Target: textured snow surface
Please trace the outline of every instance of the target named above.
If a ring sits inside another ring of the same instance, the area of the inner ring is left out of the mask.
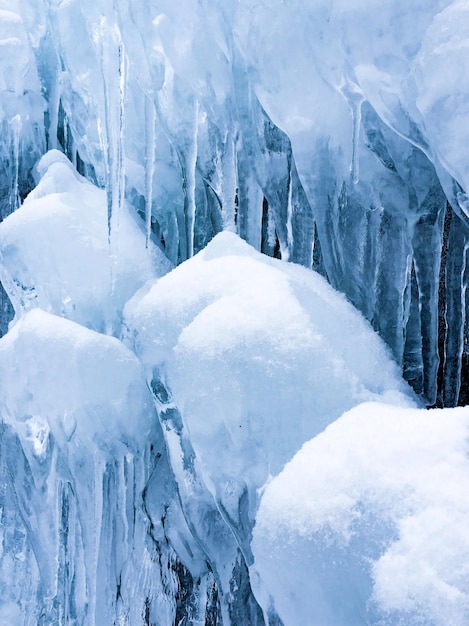
[[[463,409],[430,411],[398,408],[378,403],[366,403],[349,411],[301,449],[264,491],[254,531],[253,549],[260,594],[271,594],[285,626],[307,623],[312,625],[395,624],[437,626],[466,624],[469,619],[469,534],[467,530],[469,465],[468,448],[469,410]]]
[[[410,401],[411,392],[400,380],[399,373],[382,343],[359,314],[318,275],[261,255],[234,234],[223,233],[216,236],[203,251],[168,274],[149,289],[137,294],[125,308],[125,321],[134,340],[137,353],[147,368],[164,368],[168,384],[187,422],[193,443],[207,436],[205,456],[212,457],[211,462],[235,466],[239,447],[243,452],[238,463],[251,463],[260,453],[264,458],[265,468],[275,474],[302,443],[353,404],[388,394],[398,402]],[[220,445],[227,448],[234,446],[230,460],[209,453],[211,446]]]

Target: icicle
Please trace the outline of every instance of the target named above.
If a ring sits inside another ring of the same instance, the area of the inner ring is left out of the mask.
[[[153,179],[155,168],[155,133],[156,113],[154,104],[147,95],[145,98],[145,115],[146,137],[145,172],[145,211],[146,233],[146,246],[148,249],[151,233],[152,198],[153,194]]]
[[[433,212],[422,216],[415,225],[412,240],[415,269],[419,294],[420,320],[421,324],[423,376],[423,394],[427,405],[434,405],[437,398],[437,377],[439,364],[438,341],[438,292],[441,252],[443,205],[434,204]],[[438,197],[435,191],[433,198]]]
[[[226,134],[223,149],[223,153],[221,157],[222,164],[221,179],[221,197],[223,221],[224,230],[236,232],[235,219],[236,197],[236,190],[238,186],[236,174],[237,167],[235,142],[232,134],[229,130]]]
[[[291,166],[291,161],[290,164],[289,170],[288,193],[287,218],[286,228],[287,226],[287,249],[282,254],[282,258],[287,261],[290,260],[291,252],[293,249],[293,230],[292,226],[293,206],[293,186]]]
[[[403,318],[405,338],[402,363],[404,379],[409,383],[417,394],[422,394],[423,390],[422,384],[423,380],[422,345],[420,312],[419,309],[419,292],[413,259],[409,254],[406,273],[406,283],[404,293],[403,291],[404,313]]]
[[[58,601],[59,624],[67,624],[72,622],[71,605],[75,604],[74,589],[74,577],[76,564],[75,541],[76,509],[73,491],[69,482],[65,482],[61,480],[58,487],[57,507],[59,512],[58,555],[57,595]]]
[[[299,178],[295,163],[292,156],[291,171],[291,215],[289,218],[289,232],[291,232],[291,252],[290,261],[301,264],[306,267],[311,268],[314,258],[316,261],[315,269],[321,273],[325,271],[323,267],[322,258],[320,251],[319,239],[316,235],[316,228],[314,219],[312,209]]]
[[[361,110],[364,99],[359,87],[355,82],[345,77],[338,89],[347,102],[351,111],[352,117],[352,155],[350,169],[351,176],[353,184],[358,184],[359,180],[359,147],[362,112]]]
[[[18,208],[21,204],[19,190],[19,147],[22,124],[20,115],[16,115],[10,120],[11,134],[11,150],[14,167],[12,185],[10,192],[10,211],[12,212]]]
[[[196,179],[197,144],[198,134],[198,125],[199,103],[195,98],[194,107],[194,114],[192,130],[193,134],[189,142],[189,148],[186,155],[185,190],[186,200],[185,205],[185,218],[187,238],[187,258],[193,257],[194,251],[194,232],[196,205],[195,197]]]
[[[457,406],[459,397],[461,378],[462,359],[464,347],[465,299],[464,276],[466,268],[466,254],[469,244],[468,234],[464,225],[454,212],[451,220],[446,263],[446,329],[443,397],[444,405],[450,407]]]
[[[291,228],[292,200],[292,174],[291,170],[292,158],[291,144],[286,134],[270,120],[258,102],[256,102],[257,114],[257,120],[254,124],[263,128],[263,134],[257,147],[255,143],[247,148],[259,152],[256,157],[262,164],[263,171],[259,181],[272,214],[275,227],[275,247],[279,247],[280,258],[288,261],[290,257],[291,245]],[[247,132],[252,135],[252,129]],[[253,159],[249,154],[248,159]]]
[[[77,152],[75,146],[73,135],[68,120],[67,114],[64,112],[63,119],[64,148],[64,149],[67,156],[73,165],[76,170],[77,168]]]
[[[124,201],[125,193],[125,168],[124,155],[125,105],[127,74],[127,63],[124,46],[117,24],[109,25],[107,18],[102,16],[97,31],[94,36],[97,55],[101,60],[101,70],[103,86],[103,103],[104,109],[101,114],[104,119],[104,129],[98,115],[98,131],[105,164],[105,180],[107,203],[107,216],[108,238],[110,253],[110,273],[111,295],[114,291],[115,275],[115,267],[118,256],[118,237],[120,209]]]
[[[60,101],[60,91],[57,79],[51,87],[48,106],[49,118],[49,123],[47,141],[47,147],[49,150],[59,148],[58,141],[59,117]]]
[[[258,250],[262,250],[263,240],[263,210],[264,194],[255,176],[250,159],[240,142],[240,147],[237,155],[238,201],[236,225],[238,234],[249,243]],[[271,237],[275,243],[275,224],[273,224],[273,231]]]
[[[124,146],[124,132],[126,81],[127,65],[124,46],[117,25],[110,26],[106,18],[102,17],[94,41],[97,50],[97,55],[101,60],[101,71],[103,84],[104,108],[102,115],[104,119],[104,129],[100,119],[98,119],[98,130],[105,163],[105,172],[108,212],[108,238],[111,245],[112,231],[118,230],[119,220],[119,211],[124,199],[125,189]]]
[[[124,201],[125,195],[125,106],[127,75],[127,64],[123,42],[120,40],[118,48],[119,70],[119,128],[117,150],[117,169],[116,173],[118,193],[117,208],[119,212]],[[119,214],[118,212],[116,222],[117,228],[119,223]]]
[[[355,99],[349,102],[352,112],[353,127],[352,146],[352,153],[351,172],[353,184],[358,184],[360,178],[359,165],[359,147],[361,123],[361,110],[363,99]]]

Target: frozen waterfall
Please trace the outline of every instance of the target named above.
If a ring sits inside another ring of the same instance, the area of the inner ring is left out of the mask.
[[[464,625],[469,621],[467,514],[467,430],[469,394],[468,252],[469,244],[469,5],[459,0],[359,0],[0,0],[0,624],[13,625],[239,626]]]
[[[317,1],[312,3],[198,1],[112,2],[3,0],[0,10],[0,118],[2,126],[0,185],[1,216],[14,211],[33,187],[34,165],[45,150],[60,147],[82,175],[107,191],[109,229],[118,232],[123,202],[129,202],[145,223],[147,232],[174,265],[193,255],[221,230],[233,230],[258,250],[318,270],[360,310],[389,345],[406,378],[427,404],[453,406],[466,401],[467,337],[465,289],[469,175],[467,171],[465,64],[467,9],[462,2],[387,0],[377,13],[370,2]],[[3,296],[3,330],[11,317],[7,299]]]

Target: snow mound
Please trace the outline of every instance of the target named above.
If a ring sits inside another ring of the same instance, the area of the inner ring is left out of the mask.
[[[267,487],[262,498],[254,531],[253,548],[259,595],[268,606],[270,594],[285,625],[346,626],[353,624],[396,624],[435,626],[462,626],[469,622],[469,535],[467,531],[469,512],[469,459],[468,455],[469,409],[430,411],[398,408],[377,403],[368,403],[351,410],[302,448],[280,474]]]
[[[17,430],[24,431],[26,439],[30,438],[33,450],[40,454],[43,445],[46,453],[48,432],[52,432],[56,441],[66,445],[73,439],[77,446],[91,445],[110,449],[119,442],[144,448],[153,423],[152,402],[143,378],[140,364],[135,355],[116,339],[94,332],[68,320],[34,309],[25,315],[0,341],[0,393],[3,419]]]
[[[365,321],[342,296],[334,292],[321,277],[303,268],[261,255],[232,233],[225,232],[216,236],[203,251],[156,282],[151,288],[137,294],[127,305],[124,313],[130,336],[155,389],[166,388],[180,412],[206,483],[230,519],[237,519],[244,514],[237,509],[243,493],[249,492],[249,518],[253,519],[257,502],[256,490],[272,475],[277,474],[303,444],[346,410],[365,400],[387,397],[399,404],[412,405],[411,393],[402,381],[396,365],[391,361],[383,344]]]
[[[156,278],[170,269],[170,265],[162,252],[152,245],[146,250],[145,238],[127,205],[123,207],[120,217],[120,234],[116,243],[117,259],[110,254],[107,226],[107,209],[105,193],[80,176],[62,153],[53,149],[42,158],[36,168],[40,178],[37,186],[29,195],[22,206],[0,224],[0,238],[1,280],[13,303],[17,316],[35,307],[70,319],[98,331],[116,332],[120,328],[121,312],[125,303],[145,281]]]

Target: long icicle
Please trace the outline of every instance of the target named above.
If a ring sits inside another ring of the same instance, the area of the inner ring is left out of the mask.
[[[185,188],[186,198],[185,215],[187,239],[187,258],[193,257],[194,251],[194,233],[195,221],[196,203],[195,199],[196,179],[197,146],[198,136],[198,127],[199,101],[195,98],[193,114],[194,116],[193,121],[192,136],[189,142],[189,147],[186,156],[186,184]]]
[[[103,114],[105,127],[103,131],[98,119],[98,125],[105,164],[105,182],[106,186],[108,239],[110,254],[110,273],[111,295],[114,291],[115,281],[115,267],[118,255],[118,242],[119,216],[125,195],[125,163],[124,159],[125,105],[127,73],[127,64],[124,46],[117,24],[109,25],[108,20],[103,16],[100,22],[99,37],[97,41],[97,54],[101,53],[101,68],[103,84],[104,108]]]
[[[152,196],[153,196],[153,179],[155,168],[155,135],[156,113],[153,101],[145,94],[145,124],[146,128],[145,165],[145,214],[146,236],[146,248],[148,248],[151,234]]]
[[[20,115],[16,115],[10,120],[11,134],[12,156],[14,165],[14,169],[12,183],[12,187],[10,193],[10,205],[9,209],[11,213],[14,211],[20,206],[21,202],[19,190],[19,149],[21,128],[22,124]]]
[[[349,102],[352,111],[353,125],[352,148],[352,157],[351,168],[352,182],[356,185],[360,181],[359,158],[359,147],[361,123],[361,110],[363,99],[355,99]]]

